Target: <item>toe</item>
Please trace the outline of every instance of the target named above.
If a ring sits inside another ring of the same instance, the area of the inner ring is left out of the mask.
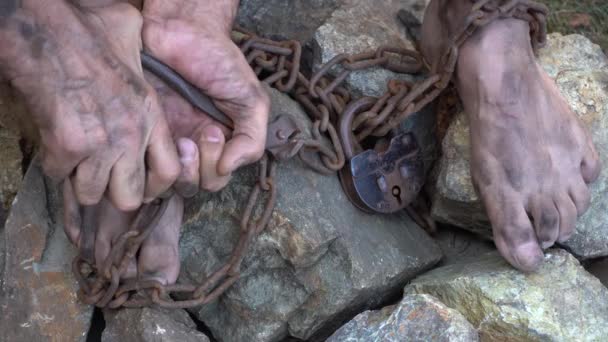
[[[590,205],[591,198],[589,189],[587,185],[582,178],[579,177],[574,179],[569,189],[569,195],[577,210],[577,215],[580,216],[584,214],[588,209]]]
[[[138,271],[139,277],[156,280],[165,285],[175,283],[179,274],[180,263],[179,256],[179,235],[183,213],[183,200],[178,196],[173,196],[163,216],[143,244],[138,259]]]
[[[534,225],[536,233],[537,239],[543,249],[546,249],[553,246],[559,235],[560,227],[560,220],[559,212],[552,198],[548,197],[541,197],[534,202],[532,212],[534,220]]]
[[[561,243],[565,242],[571,237],[575,230],[577,217],[577,211],[576,207],[571,198],[566,194],[560,195],[562,196],[557,196],[555,202],[560,216],[559,235],[557,241]]]
[[[525,272],[531,272],[536,270],[540,265],[544,257],[542,250],[538,243],[534,229],[525,211],[522,203],[518,201],[503,201],[504,205],[500,206],[496,205],[494,209],[488,211],[490,219],[493,224],[494,240],[499,251],[507,260],[513,266]],[[487,205],[491,202],[486,201]]]
[[[599,156],[592,143],[593,142],[589,142],[587,147],[586,152],[581,163],[581,173],[585,183],[589,184],[594,182],[599,176],[601,169],[601,163],[599,159]]]

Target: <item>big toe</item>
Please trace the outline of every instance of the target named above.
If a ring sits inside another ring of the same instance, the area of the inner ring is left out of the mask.
[[[138,260],[138,273],[140,278],[151,280],[155,280],[165,285],[175,283],[179,274],[180,265],[179,254],[179,236],[183,213],[183,200],[178,196],[172,196],[165,212],[158,222],[156,226],[142,245]]]
[[[512,266],[525,272],[532,272],[538,269],[544,258],[543,252],[538,242],[534,228],[522,204],[517,201],[503,201],[506,205],[490,211],[490,218],[493,223],[494,240],[499,251]]]

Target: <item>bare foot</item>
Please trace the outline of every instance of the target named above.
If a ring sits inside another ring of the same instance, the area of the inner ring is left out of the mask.
[[[64,205],[65,215],[64,224],[66,233],[72,243],[82,251],[88,249],[98,271],[102,271],[111,249],[115,247],[121,235],[128,231],[136,213],[120,211],[105,198],[97,205],[88,207],[82,210],[77,201],[70,182],[64,182]],[[121,275],[121,279],[129,279],[136,278],[148,280],[156,280],[164,284],[171,284],[175,282],[179,274],[180,263],[179,256],[179,237],[183,214],[183,199],[176,194],[169,201],[167,209],[143,244],[137,256],[137,260],[133,259],[125,272]],[[85,237],[83,228],[92,231],[93,237]],[[85,242],[87,238],[90,245]]]
[[[596,179],[600,170],[598,156],[589,135],[562,96],[554,83],[536,62],[530,45],[528,24],[520,19],[498,20],[479,31],[462,46],[457,69],[457,86],[470,120],[472,148],[471,170],[474,183],[492,223],[495,243],[503,256],[514,266],[524,271],[534,271],[543,259],[543,249],[566,240],[573,234],[577,217],[587,210],[590,200],[588,185]]]

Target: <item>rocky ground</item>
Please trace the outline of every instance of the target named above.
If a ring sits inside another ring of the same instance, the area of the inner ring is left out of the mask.
[[[22,180],[22,161],[30,155],[16,131],[28,136],[28,126],[18,121],[24,110],[17,96],[5,84],[0,87],[0,223],[9,215],[0,233],[0,341],[300,341],[543,341],[602,341],[608,333],[608,220],[606,214],[608,170],[593,187],[593,208],[579,220],[576,237],[548,253],[542,269],[528,276],[514,270],[498,256],[488,236],[489,224],[470,182],[467,122],[463,113],[456,114],[442,142],[437,140],[433,106],[406,121],[401,129],[414,131],[422,146],[429,177],[427,189],[433,199],[432,214],[442,227],[432,238],[405,215],[372,216],[357,211],[344,197],[337,177],[315,174],[295,160],[281,164],[277,172],[278,204],[268,228],[251,247],[243,265],[243,276],[226,294],[209,306],[188,311],[151,309],[96,312],[76,301],[76,284],[69,269],[74,252],[64,235],[57,186],[44,177],[35,159]],[[411,47],[427,0],[395,0],[385,1],[359,0],[267,1],[243,0],[238,23],[266,37],[296,38],[307,44],[307,67],[314,69],[339,53],[360,51],[386,44]],[[590,129],[605,166],[608,162],[608,59],[599,48],[583,36],[552,34],[547,47],[540,52],[539,61],[556,81],[564,95]],[[182,262],[181,281],[202,279],[228,258],[238,234],[237,218],[255,174],[255,167],[240,171],[223,192],[200,195],[188,203],[180,244]],[[378,95],[391,77],[402,77],[378,68],[347,79],[347,87],[356,94]],[[311,125],[299,105],[285,95],[270,89],[274,115],[281,113],[293,116],[302,125]],[[409,25],[407,29],[395,14],[402,8]]]

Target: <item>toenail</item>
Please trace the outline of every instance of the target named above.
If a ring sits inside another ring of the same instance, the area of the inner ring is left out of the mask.
[[[542,250],[547,249],[554,245],[554,242],[546,241],[547,242],[542,242],[541,244]]]
[[[513,258],[517,265],[515,266],[523,271],[527,272],[531,272],[537,270],[544,258],[543,253],[539,251],[539,246],[533,242],[529,242],[516,247],[512,254]]]

